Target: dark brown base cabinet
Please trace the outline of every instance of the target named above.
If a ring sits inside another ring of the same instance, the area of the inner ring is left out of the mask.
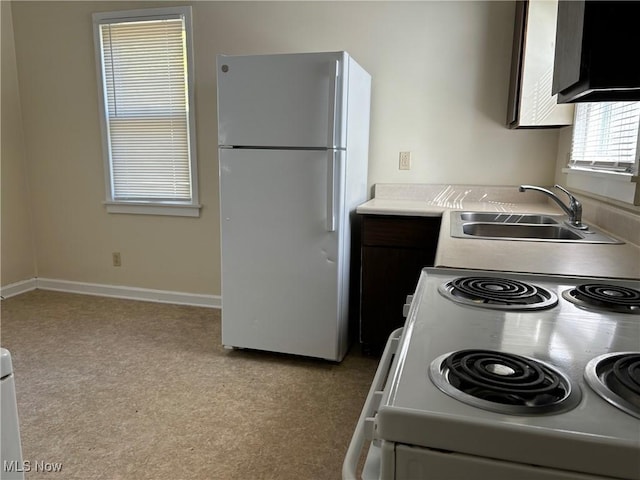
[[[403,309],[407,295],[413,295],[422,267],[433,266],[441,221],[441,217],[421,217],[374,215],[363,215],[362,223],[360,335],[363,353],[370,355],[380,355],[390,333],[404,324]]]

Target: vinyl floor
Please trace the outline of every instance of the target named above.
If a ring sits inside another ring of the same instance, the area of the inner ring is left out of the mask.
[[[1,345],[12,352],[24,459],[29,462],[28,480],[149,479],[185,480],[246,479],[340,479],[343,458],[376,368],[377,360],[363,356],[354,348],[341,364],[306,358],[243,350],[227,350],[221,347],[220,310],[36,290],[1,301]]]

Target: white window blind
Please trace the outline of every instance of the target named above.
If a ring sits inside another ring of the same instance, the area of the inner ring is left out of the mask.
[[[580,103],[576,104],[570,167],[584,167],[593,169],[637,173],[640,114],[640,102],[600,102],[598,103]]]
[[[96,24],[101,67],[104,104],[104,123],[108,156],[111,201],[194,203],[194,166],[191,149],[192,137],[189,107],[190,101],[185,15],[175,13],[158,15],[158,11],[147,10],[128,18],[97,18]]]

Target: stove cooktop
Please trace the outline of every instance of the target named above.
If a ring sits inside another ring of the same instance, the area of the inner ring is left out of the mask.
[[[640,478],[640,420],[614,402],[606,399],[585,379],[587,365],[595,358],[616,352],[640,352],[640,319],[632,312],[610,311],[578,305],[566,299],[563,293],[583,284],[607,285],[621,289],[640,290],[639,281],[534,275],[428,268],[422,273],[376,421],[378,436],[386,440],[501,459],[621,478]],[[534,287],[545,306],[541,308],[504,307],[502,300],[468,299],[451,298],[450,287],[466,277],[481,278],[482,288],[492,296],[496,291],[522,290],[520,283]],[[550,388],[549,405],[540,407],[541,400],[524,391],[496,402],[495,387],[514,378],[540,375],[543,388]],[[477,373],[470,373],[469,360],[457,358],[479,350],[489,350],[489,359],[471,359]],[[469,376],[475,381],[477,375],[489,378],[492,389],[476,385],[468,386]],[[451,372],[462,365],[463,376]],[[463,395],[451,393],[461,386]],[[508,408],[496,407],[495,403],[505,403]],[[603,379],[601,368],[596,376]],[[434,381],[439,376],[447,382]]]

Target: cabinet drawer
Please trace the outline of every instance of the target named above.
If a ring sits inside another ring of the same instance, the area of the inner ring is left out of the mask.
[[[421,248],[429,248],[436,245],[441,221],[441,217],[423,217],[368,215],[363,216],[363,246],[375,246]]]

